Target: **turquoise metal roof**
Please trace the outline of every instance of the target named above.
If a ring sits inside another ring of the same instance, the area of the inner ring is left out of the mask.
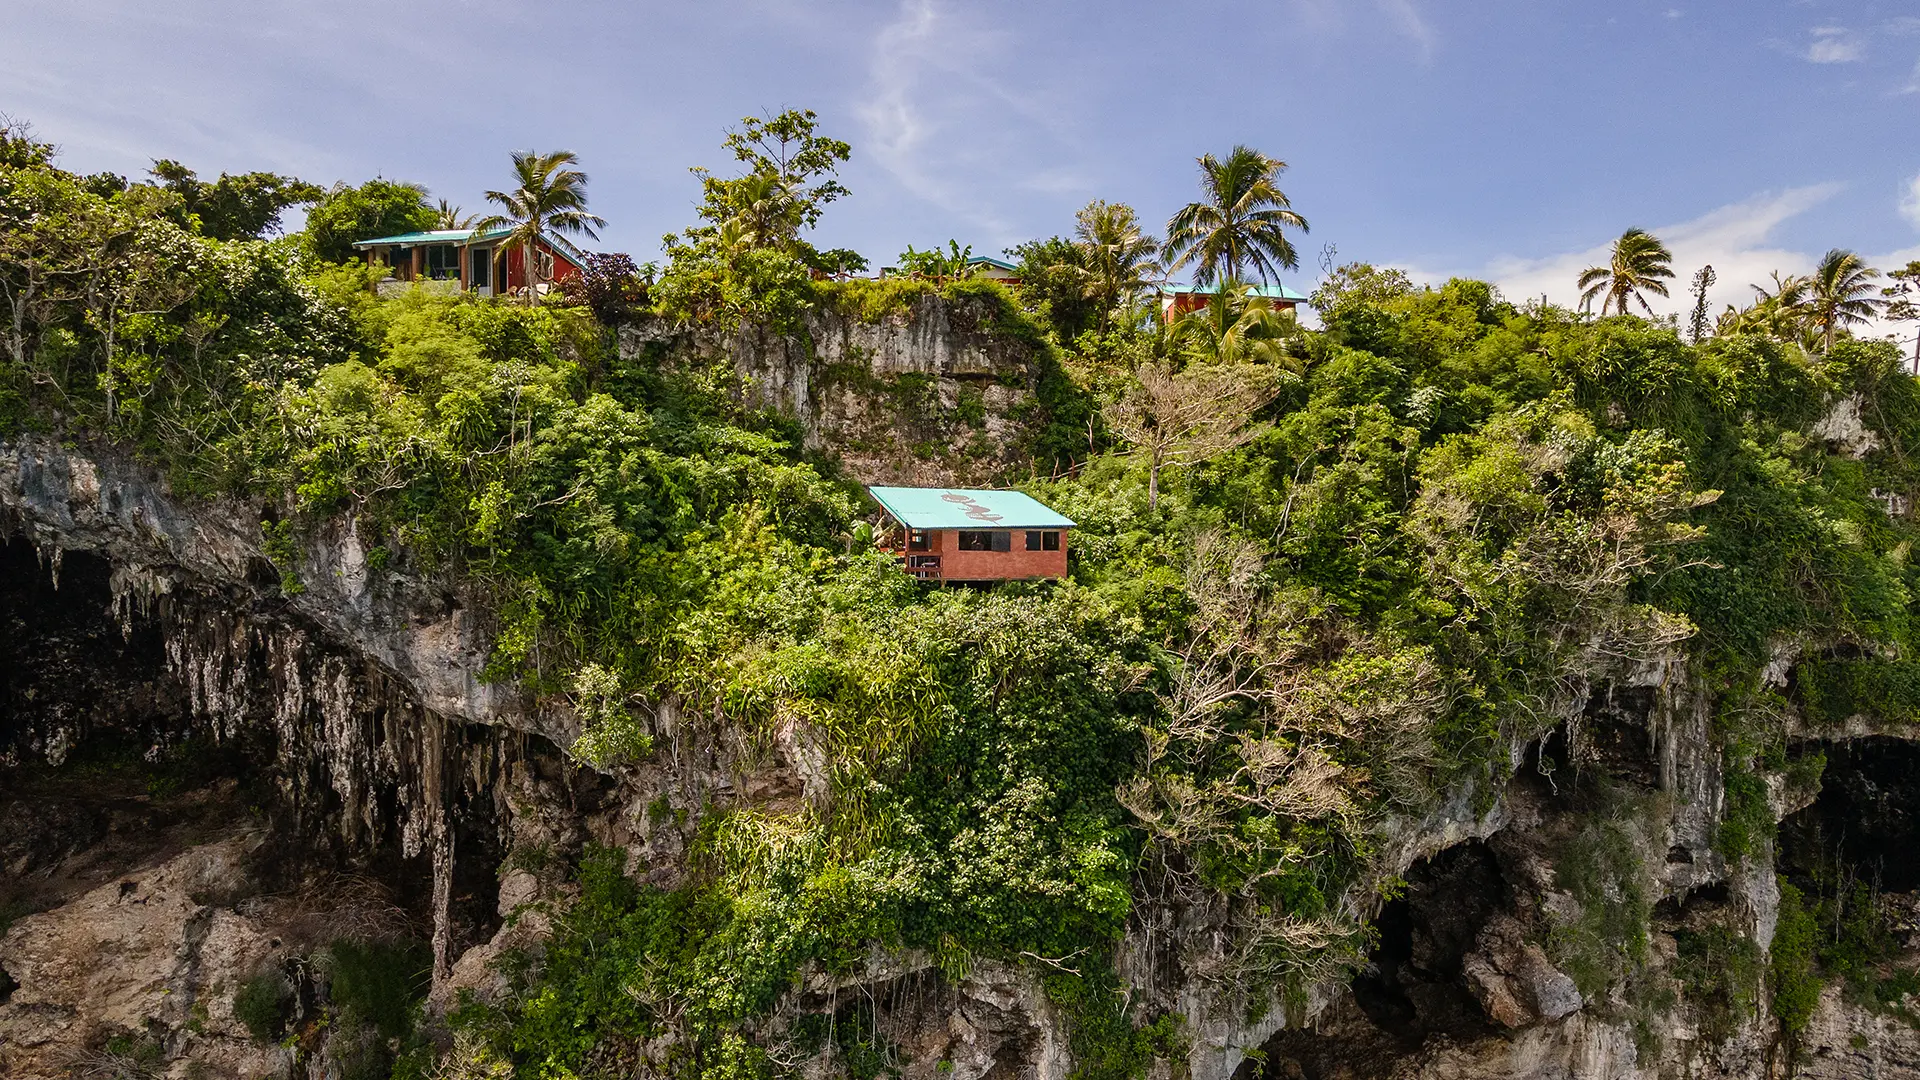
[[[868,487],[869,493],[897,520],[911,529],[1016,529],[1033,528],[1052,529],[1073,527],[1075,523],[1019,491],[894,487]]]
[[[1309,297],[1292,290],[1281,284],[1254,284],[1248,287],[1249,295],[1296,302],[1307,302]],[[1197,286],[1178,283],[1169,283],[1164,288],[1167,293],[1176,294],[1210,294],[1217,290],[1212,286]]]
[[[460,243],[474,239],[474,231],[469,229],[422,231],[360,241],[352,245],[356,247],[385,246],[389,245],[408,246],[435,243]],[[484,240],[511,231],[505,227],[497,227],[484,232],[478,239]]]
[[[462,243],[493,240],[512,231],[510,226],[496,226],[476,235],[472,229],[438,230],[422,231],[360,241],[351,246],[357,248],[380,246],[413,246],[427,244]],[[584,255],[575,245],[549,231],[542,233],[542,239],[551,247],[578,265],[584,262]]]
[[[984,264],[1010,272],[1016,271],[1020,268],[1016,264],[996,257],[981,255],[971,257],[967,261],[968,266]]]

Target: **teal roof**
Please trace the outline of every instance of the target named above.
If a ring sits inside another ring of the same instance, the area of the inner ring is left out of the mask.
[[[470,229],[420,231],[355,242],[354,247],[385,246],[389,245],[406,246],[437,243],[457,243],[466,242],[474,238],[474,231]],[[496,227],[485,232],[478,238],[484,240],[511,231],[505,227]]]
[[[356,242],[352,247],[361,248],[380,246],[412,246],[428,244],[464,243],[496,239],[512,231],[510,226],[495,226],[475,236],[473,229],[436,230],[420,231]],[[551,232],[542,232],[542,238],[550,247],[564,255],[577,265],[583,262],[584,256],[576,246]]]
[[[1019,491],[896,487],[877,487],[867,489],[890,515],[909,528],[927,530],[950,529],[979,529],[1070,528],[1076,523]]]
[[[989,265],[1009,272],[1013,272],[1019,269],[1017,264],[1001,259],[989,256],[979,255],[970,257],[967,261],[968,266],[983,264]]]
[[[1307,302],[1309,297],[1292,290],[1281,284],[1255,284],[1248,287],[1249,295],[1294,302]],[[1215,286],[1199,286],[1176,283],[1170,283],[1164,287],[1166,292],[1174,294],[1209,294],[1215,291]]]

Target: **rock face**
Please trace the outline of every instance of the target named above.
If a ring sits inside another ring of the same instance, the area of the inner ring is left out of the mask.
[[[1036,390],[1050,358],[1043,349],[991,331],[999,312],[990,301],[924,295],[872,323],[820,308],[807,313],[803,333],[782,336],[760,326],[744,326],[730,337],[647,323],[622,330],[620,352],[630,360],[648,353],[731,365],[748,402],[789,416],[799,424],[809,449],[832,447],[852,475],[866,483],[981,485],[1023,457],[1027,412],[1036,405]]]
[[[820,760],[797,736],[741,746],[682,722],[672,701],[656,703],[654,758],[610,776],[576,767],[562,753],[572,731],[566,709],[479,678],[488,647],[483,601],[432,577],[371,570],[348,521],[276,564],[261,536],[272,507],[182,502],[128,459],[32,441],[0,445],[0,928],[0,1077],[106,1073],[130,1053],[149,1074],[255,1077],[321,1066],[330,1036],[296,1026],[284,1041],[259,1041],[234,1011],[239,987],[264,976],[306,986],[295,962],[318,944],[390,923],[435,943],[434,1009],[500,984],[490,961],[544,933],[540,901],[565,902],[566,885],[531,854],[576,852],[590,840],[625,848],[632,873],[665,886],[681,880],[700,807],[796,805],[820,784]],[[1793,752],[1826,747],[1827,782],[1817,793],[1776,776],[1766,796],[1787,822],[1779,843],[1730,862],[1716,845],[1727,787],[1706,691],[1678,657],[1626,667],[1598,665],[1551,737],[1517,749],[1510,775],[1392,824],[1376,839],[1405,886],[1371,917],[1377,937],[1354,977],[1264,1001],[1207,978],[1219,956],[1219,913],[1142,903],[1117,961],[1137,1008],[1183,1015],[1189,1051],[1155,1075],[1203,1080],[1768,1077],[1920,1077],[1920,1045],[1907,1004],[1874,1005],[1829,986],[1798,1040],[1783,1039],[1759,985],[1782,905],[1777,871],[1795,879],[1824,857],[1920,907],[1920,748],[1891,733],[1856,730],[1845,744],[1796,728]],[[1063,1080],[1074,1070],[1070,1032],[1029,969],[983,962],[951,981],[924,955],[876,955],[858,976],[811,974],[792,994],[809,1007],[859,994],[911,1080]],[[943,395],[984,378],[1016,391],[1006,358],[968,353],[965,334],[927,332],[909,314],[890,326],[840,333],[822,316],[807,364],[781,367],[775,343],[737,354],[769,368],[754,385],[825,438],[850,420],[816,379],[823,366],[861,363],[871,376],[928,374]],[[1784,655],[1769,678],[1790,682],[1797,657]],[[822,1057],[795,1066],[823,1078],[834,1066]],[[290,597],[280,585],[289,572],[306,587]]]

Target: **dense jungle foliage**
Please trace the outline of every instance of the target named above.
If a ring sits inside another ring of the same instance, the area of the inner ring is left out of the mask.
[[[1074,1025],[1083,1076],[1130,1077],[1180,1044],[1179,1017],[1128,1013],[1110,958],[1128,924],[1168,905],[1218,904],[1227,944],[1193,979],[1258,1002],[1350,965],[1365,950],[1368,903],[1399,885],[1375,859],[1384,823],[1462,796],[1489,805],[1510,767],[1510,750],[1576,713],[1588,678],[1687,655],[1718,688],[1732,785],[1778,768],[1789,704],[1824,724],[1864,711],[1904,724],[1920,718],[1911,551],[1920,397],[1892,345],[1841,337],[1826,351],[1754,331],[1686,340],[1668,323],[1511,303],[1475,280],[1424,288],[1361,264],[1341,269],[1314,298],[1324,329],[1308,332],[1228,287],[1188,326],[1112,310],[1125,284],[1077,291],[1071,241],[1036,241],[1021,257],[1051,260],[1019,291],[985,281],[831,282],[808,273],[847,258],[796,246],[816,203],[768,206],[764,173],[804,190],[846,155],[794,121],[731,143],[748,175],[708,184],[709,212],[621,319],[762,320],[799,335],[810,307],[883,313],[901,293],[955,291],[996,304],[1003,332],[1041,350],[1055,377],[1031,426],[1068,416],[1076,440],[1034,441],[1030,472],[1005,477],[1079,522],[1066,581],[925,591],[871,543],[876,511],[831,460],[804,453],[790,419],[746,411],[730,364],[624,353],[589,307],[404,292],[378,299],[368,268],[335,262],[353,205],[316,217],[327,237],[221,238],[166,187],[64,173],[45,147],[14,135],[0,156],[0,432],[127,445],[164,467],[177,493],[254,500],[288,591],[299,591],[301,532],[330,515],[355,514],[378,567],[466,576],[494,596],[500,625],[491,675],[569,697],[590,725],[575,754],[613,771],[652,752],[654,708],[671,701],[690,722],[814,748],[828,765],[827,791],[795,810],[719,804],[696,808],[692,872],[674,889],[636,883],[621,852],[587,852],[548,951],[512,968],[512,996],[459,1011],[460,1055],[517,1076],[586,1077],[671,1032],[685,1076],[766,1077],[834,1040],[849,1072],[882,1073],[856,1008],[767,1022],[804,973],[858,971],[874,948],[925,950],[950,979],[985,963],[1030,964]],[[1144,384],[1223,366],[1261,383],[1249,414],[1208,453],[1159,465],[1101,420]],[[1856,456],[1808,433],[1838,400],[1855,403],[1873,444]],[[1790,703],[1759,674],[1783,643],[1820,657]],[[388,184],[364,199],[368,231],[425,203]],[[760,153],[785,136],[817,154]]]

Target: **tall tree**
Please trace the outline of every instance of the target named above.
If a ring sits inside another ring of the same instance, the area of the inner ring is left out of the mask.
[[[222,173],[213,183],[200,180],[194,171],[171,159],[155,160],[149,172],[163,188],[181,197],[182,224],[212,238],[223,240],[258,239],[278,229],[283,212],[292,207],[314,203],[326,194],[320,187],[295,178],[261,171],[238,175]]]
[[[1908,263],[1906,267],[1887,274],[1892,284],[1882,289],[1882,296],[1888,302],[1883,314],[1888,319],[1901,322],[1920,322],[1920,259]],[[1920,331],[1915,338],[1914,367],[1916,374],[1920,374]]]
[[[475,235],[503,227],[510,230],[504,242],[521,250],[526,275],[528,304],[536,301],[541,273],[537,247],[544,233],[579,234],[598,240],[593,226],[605,226],[605,220],[588,212],[585,190],[587,175],[570,167],[578,162],[577,155],[570,151],[558,151],[542,154],[531,150],[512,154],[516,185],[512,191],[487,191],[484,196],[503,210],[473,224]]]
[[[304,234],[308,248],[318,257],[329,262],[343,262],[354,258],[353,244],[359,241],[434,228],[438,213],[427,201],[427,191],[420,185],[375,179],[356,187],[336,183],[308,213]]]
[[[1129,304],[1159,277],[1160,269],[1157,259],[1159,243],[1141,231],[1136,211],[1129,205],[1095,200],[1076,213],[1075,241],[1086,255],[1088,297],[1096,302],[1100,330],[1105,330],[1115,309]]]
[[[1708,264],[1697,271],[1693,279],[1692,290],[1695,300],[1690,319],[1689,330],[1691,340],[1696,344],[1707,338],[1713,327],[1709,320],[1707,300],[1707,290],[1716,282],[1716,274],[1712,265]]]
[[[1285,230],[1293,227],[1304,233],[1309,229],[1306,219],[1292,209],[1288,196],[1278,188],[1277,179],[1288,164],[1244,146],[1235,146],[1224,160],[1207,153],[1198,159],[1204,198],[1179,210],[1168,223],[1165,250],[1171,272],[1193,263],[1197,284],[1240,279],[1245,268],[1255,270],[1263,282],[1277,278],[1279,268],[1298,269],[1298,255]]]
[[[747,248],[784,248],[805,256],[799,233],[816,225],[826,205],[849,193],[837,180],[837,167],[851,158],[848,143],[820,135],[814,111],[789,109],[772,117],[743,117],[740,128],[729,131],[723,145],[746,168],[742,176],[718,179],[703,167],[690,170],[701,179],[704,201],[699,213],[715,229],[735,222],[734,239]]]
[[[1266,430],[1266,425],[1249,426],[1252,414],[1276,395],[1270,372],[1250,365],[1199,364],[1177,372],[1169,364],[1149,361],[1137,368],[1134,386],[1105,410],[1113,433],[1142,451],[1149,464],[1149,508],[1157,507],[1159,474],[1168,465],[1189,465],[1203,462],[1252,441]]]
[[[1648,315],[1653,314],[1642,293],[1666,297],[1670,294],[1665,281],[1675,276],[1670,267],[1672,255],[1669,249],[1650,233],[1638,228],[1630,228],[1614,242],[1609,265],[1590,267],[1579,276],[1578,285],[1582,290],[1581,307],[1587,309],[1596,296],[1604,297],[1599,311],[1604,316],[1611,305],[1621,316],[1628,313],[1630,300],[1637,300]]]
[[[1837,334],[1848,327],[1865,323],[1885,302],[1877,296],[1873,282],[1881,277],[1880,271],[1870,266],[1857,254],[1841,249],[1832,249],[1824,256],[1807,282],[1806,317],[1811,327],[1820,334],[1824,351],[1831,351]]]

